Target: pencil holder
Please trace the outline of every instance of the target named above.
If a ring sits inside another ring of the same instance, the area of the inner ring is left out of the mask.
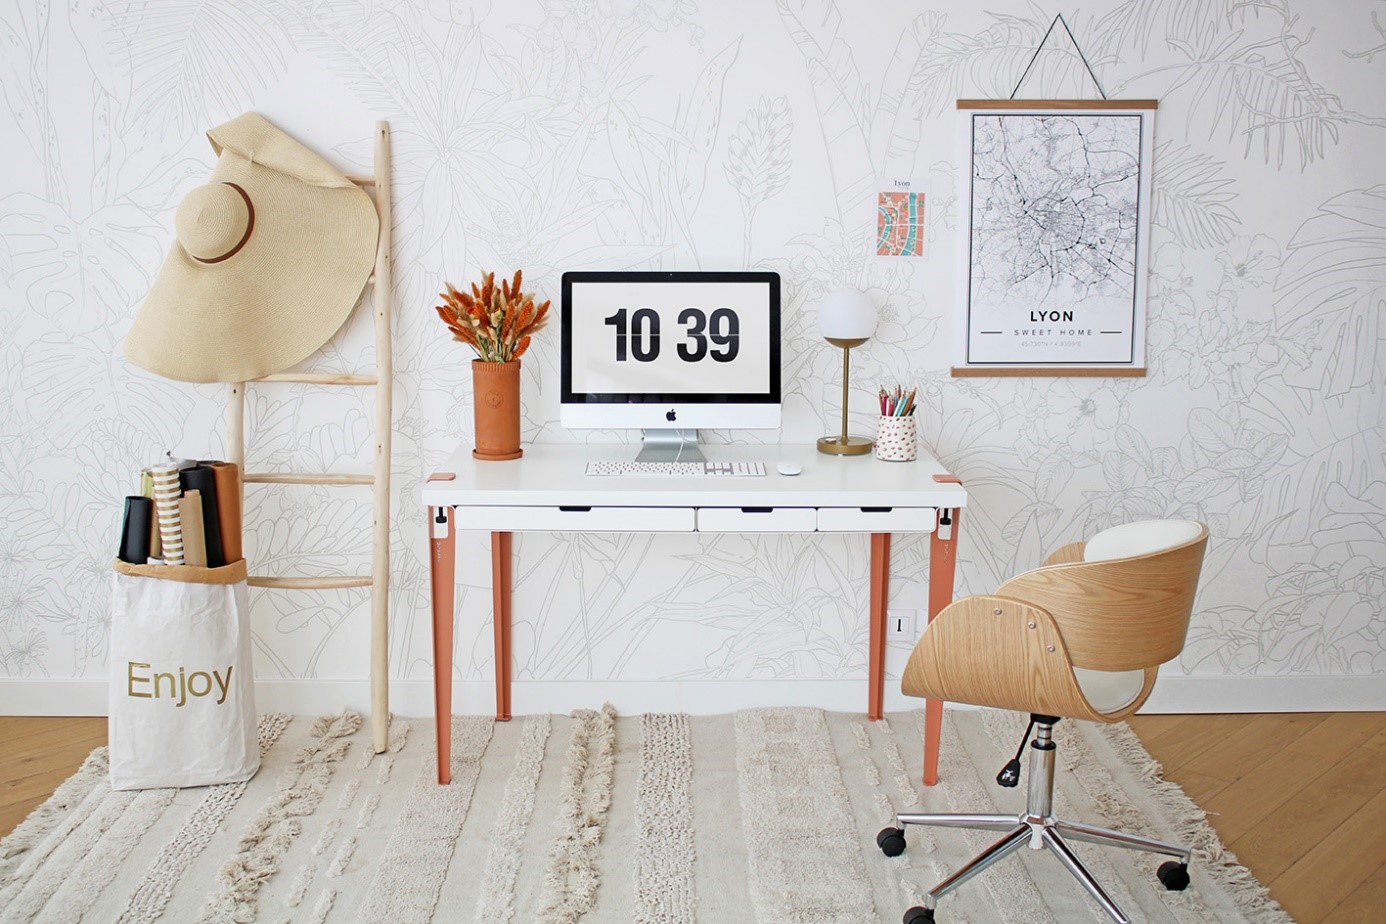
[[[880,416],[875,444],[875,453],[877,458],[884,461],[901,462],[914,461],[918,457],[916,424],[914,416]]]

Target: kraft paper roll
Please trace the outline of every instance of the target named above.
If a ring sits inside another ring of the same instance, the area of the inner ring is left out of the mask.
[[[183,529],[184,557],[185,565],[203,567],[208,567],[207,551],[204,537],[204,529],[203,506],[200,493],[197,489],[190,489],[185,491],[179,502],[180,517]]]
[[[144,496],[127,496],[125,499],[124,512],[118,558],[123,561],[133,564],[146,564],[149,557],[149,541],[151,525],[154,519],[152,499]]]
[[[220,567],[226,564],[222,544],[214,474],[211,468],[199,463],[195,467],[183,469],[180,473],[180,481],[185,494],[194,490],[200,493],[201,521],[206,565],[210,567]],[[185,534],[185,545],[188,525],[186,517],[183,522]]]
[[[180,497],[179,470],[175,462],[164,462],[151,467],[153,483],[155,510],[159,525],[163,558],[169,565],[184,565],[184,557],[182,527],[178,502]]]
[[[154,559],[162,559],[162,547],[157,516],[152,515],[152,505],[149,527],[149,558]],[[148,468],[141,471],[140,488],[140,494],[150,499],[152,504],[154,495],[152,473]]]
[[[229,462],[212,462],[207,464],[213,471],[223,554],[227,564],[243,558],[240,468],[237,464]]]

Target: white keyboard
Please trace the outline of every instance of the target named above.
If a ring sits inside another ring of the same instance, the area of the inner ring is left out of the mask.
[[[589,476],[651,476],[672,477],[695,476],[766,476],[766,468],[763,463],[755,462],[645,462],[626,461],[622,462],[587,462],[585,473]]]

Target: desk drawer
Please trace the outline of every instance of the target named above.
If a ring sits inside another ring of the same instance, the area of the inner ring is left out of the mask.
[[[693,508],[679,507],[617,507],[589,506],[568,507],[528,506],[458,506],[456,510],[457,530],[507,531],[660,532],[692,532],[695,528],[695,513]]]
[[[813,532],[816,528],[817,511],[811,507],[710,507],[697,509],[698,531],[705,532],[749,533],[766,532]]]
[[[823,532],[930,532],[935,529],[937,518],[936,509],[928,507],[862,507],[834,508],[824,507],[817,510],[817,530]]]

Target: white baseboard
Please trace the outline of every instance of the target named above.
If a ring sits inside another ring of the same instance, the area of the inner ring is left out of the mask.
[[[1259,675],[1205,676],[1168,675],[1158,679],[1150,697],[1140,711],[1145,714],[1316,712],[1351,712],[1386,711],[1386,674],[1366,675],[1301,675],[1281,676]]]
[[[513,690],[512,713],[563,712],[609,702],[623,714],[656,711],[713,714],[760,706],[803,705],[843,711],[865,711],[866,685],[863,679],[843,680],[733,681],[516,681]],[[1386,711],[1386,675],[1276,676],[1169,676],[1160,678],[1142,713],[1241,713],[1307,711]],[[0,678],[0,715],[106,715],[107,685],[104,679],[51,680]],[[348,706],[362,710],[369,709],[369,683],[355,680],[260,680],[256,682],[257,706],[260,712],[281,711],[303,714],[334,712]],[[421,680],[398,680],[391,683],[391,709],[400,715],[425,716],[433,714],[432,682]],[[490,681],[454,682],[454,713],[489,714],[494,704],[494,683]],[[886,710],[916,709],[920,701],[901,695],[896,681],[886,681]]]

